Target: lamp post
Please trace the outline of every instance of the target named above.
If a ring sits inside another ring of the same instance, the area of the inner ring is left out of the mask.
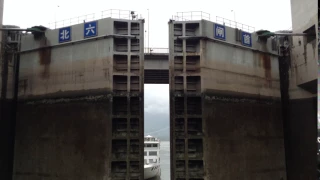
[[[235,15],[235,11],[233,10],[230,11],[233,12],[234,16],[234,21],[236,21]]]
[[[237,25],[235,15],[235,11],[233,10],[230,11],[233,12],[234,16],[235,27],[237,28]]]
[[[54,19],[55,17],[55,23],[54,21],[55,25],[55,30],[56,28],[56,17],[57,9],[61,6],[57,5],[57,7],[55,9],[55,15]]]
[[[147,30],[145,30],[144,37],[144,43],[145,45],[144,46],[148,45],[147,44],[147,32],[148,34]],[[149,52],[148,51],[148,47],[145,47],[144,50],[146,50],[145,53]]]

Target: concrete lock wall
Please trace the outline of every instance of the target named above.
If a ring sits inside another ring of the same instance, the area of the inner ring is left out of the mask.
[[[168,53],[164,53],[160,54],[155,53],[153,54],[145,54],[144,65],[145,74],[144,77],[144,84],[169,84],[169,74]]]
[[[317,135],[317,81],[318,71],[317,61],[318,56],[317,37],[308,37],[294,36],[291,40],[290,56],[278,58],[282,64],[281,66],[283,77],[281,78],[283,83],[282,93],[284,98],[283,108],[285,125],[286,143],[287,167],[288,179],[298,180],[307,179],[309,180],[317,178],[316,170],[317,164],[317,157],[316,159],[317,149],[316,139]],[[298,0],[291,0],[292,28],[294,33],[308,32],[310,33],[317,34],[318,25],[317,6],[317,1],[309,0],[302,2]]]
[[[106,18],[97,21],[97,35],[90,38],[84,38],[84,24],[71,26],[71,41],[59,43],[59,29],[47,30],[44,37],[36,38],[32,35],[22,36],[21,47],[20,76],[19,85],[19,101],[17,115],[14,174],[14,179],[113,179],[120,178],[143,179],[143,67],[144,57],[143,46],[144,20],[125,20]]]
[[[317,72],[318,68],[317,63],[318,53],[317,48],[317,44],[318,18],[317,14],[318,12],[316,7],[317,1],[309,0],[303,3],[297,0],[291,0],[292,22],[292,28],[294,33],[303,32],[311,32],[317,35],[313,37],[305,37],[297,36],[293,37],[292,42],[293,46],[292,53],[292,61],[291,61],[294,72],[292,72],[294,78],[291,78],[293,88],[290,93],[293,99],[301,97],[309,97],[313,96],[316,92],[316,80],[318,75]],[[313,89],[309,88],[308,87],[311,82],[313,85]],[[298,90],[298,86],[308,92]]]
[[[252,38],[252,47],[244,46],[241,42],[242,33],[235,29],[223,26],[223,37],[214,38],[217,31],[213,22],[203,21],[169,21],[169,50],[170,92],[171,158],[172,180],[188,178],[207,179],[253,179],[286,179],[286,174],[283,129],[281,111],[279,69],[276,48],[272,48],[270,39],[266,43],[258,41],[256,33],[249,33]]]
[[[0,131],[0,141],[1,145],[0,152],[0,179],[10,179],[12,174],[12,170],[13,162],[12,163],[14,137],[13,127],[15,116],[14,91],[14,72],[15,68],[14,53],[15,47],[16,49],[16,44],[7,44],[7,39],[8,33],[0,31],[0,93],[0,118],[1,122]],[[0,27],[8,27],[3,25],[3,11],[4,1],[0,0]],[[3,45],[6,44],[6,46]],[[7,51],[4,50],[7,49]]]
[[[313,41],[302,37],[292,37],[293,48],[289,57],[278,57],[278,50],[270,38],[267,42],[259,41],[255,33],[246,34],[252,38],[251,46],[243,45],[244,37],[239,30],[223,26],[215,27],[215,22],[203,21],[170,21],[169,26],[169,57],[171,164],[171,179],[262,179],[315,179],[316,147],[313,128],[316,121],[316,101],[313,84],[316,77],[313,73],[315,64],[314,57],[318,57]],[[143,93],[144,73],[143,32],[143,20],[122,20],[109,18],[98,21],[98,35],[90,38],[84,38],[84,24],[71,26],[71,40],[63,43],[59,43],[59,30],[47,30],[44,37],[29,35],[22,36],[21,46],[18,102],[13,179],[143,179]],[[302,19],[293,17],[293,30],[297,33],[309,28],[315,20],[313,15]],[[155,66],[162,65],[156,69],[166,71],[168,65],[160,60],[164,56],[146,63],[149,71],[155,71]],[[167,82],[166,79],[149,78],[148,83]],[[295,12],[302,4],[292,0],[292,11]],[[10,155],[10,149],[1,149],[6,154]],[[154,74],[163,72],[149,72]]]

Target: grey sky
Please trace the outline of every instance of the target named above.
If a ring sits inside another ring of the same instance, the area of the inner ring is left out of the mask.
[[[145,95],[145,112],[149,113],[156,112],[160,113],[169,114],[169,85],[167,84],[145,84],[144,91],[146,92]]]
[[[145,94],[144,97],[145,105],[144,109],[145,119],[145,133],[155,136],[163,138],[169,138],[169,85],[167,84],[145,84],[144,89]]]
[[[133,10],[140,14],[146,19],[145,30],[147,30],[147,22],[148,8],[150,13],[150,47],[168,47],[168,22],[170,18],[178,12],[195,11],[202,11],[210,14],[210,21],[216,21],[216,16],[234,20],[234,14],[230,10],[235,10],[235,21],[255,27],[256,30],[265,29],[273,31],[280,30],[287,30],[291,28],[291,13],[290,0],[271,0],[267,1],[257,0],[205,0],[193,1],[189,0],[153,1],[142,0],[126,1],[120,0],[116,1],[98,0],[29,0],[5,0],[4,5],[4,24],[17,25],[23,28],[38,25],[42,25],[46,26],[51,22],[67,19],[87,14],[98,13],[104,10],[112,9]],[[159,120],[163,119],[169,127],[169,92],[168,85],[145,85],[145,115],[151,119],[146,119],[145,125],[152,125],[155,119]],[[163,126],[160,128],[166,128]],[[168,136],[169,132],[167,128]]]
[[[5,0],[4,5],[4,24],[10,24],[17,25],[21,27],[28,27],[36,25],[47,25],[55,20],[55,13],[57,21],[92,13],[98,13],[104,10],[112,9],[135,10],[146,19],[148,14],[147,9],[149,9],[150,15],[150,47],[168,47],[168,21],[176,12],[195,11],[203,11],[211,14],[211,21],[215,21],[217,16],[233,20],[235,15],[230,10],[235,10],[236,21],[245,24],[255,27],[255,29],[266,29],[274,31],[277,30],[289,29],[291,26],[291,19],[290,0],[271,0],[267,1],[257,0],[214,0],[201,0],[197,1],[183,0],[166,1],[128,0],[109,1],[103,0],[41,0]],[[147,26],[147,18],[145,25]],[[61,7],[57,8],[58,4]]]

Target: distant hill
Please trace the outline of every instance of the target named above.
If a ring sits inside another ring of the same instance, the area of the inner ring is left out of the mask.
[[[157,113],[155,112],[151,113],[145,112],[144,123],[144,129],[145,135],[150,135],[154,136],[158,138],[162,141],[169,141],[170,137],[169,114]]]

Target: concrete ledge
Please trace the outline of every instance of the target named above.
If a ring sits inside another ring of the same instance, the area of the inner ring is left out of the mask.
[[[90,90],[72,91],[63,91],[41,95],[37,95],[19,96],[18,99],[19,102],[24,102],[40,100],[49,99],[69,98],[85,97],[94,96],[98,96],[100,95],[105,96],[109,96],[112,94],[110,89],[96,89],[94,90]]]
[[[245,93],[228,91],[212,90],[205,90],[201,93],[205,96],[212,97],[217,97],[211,100],[215,100],[226,101],[239,102],[243,102],[262,103],[281,103],[281,98],[279,97],[266,96],[255,94],[249,94]]]

